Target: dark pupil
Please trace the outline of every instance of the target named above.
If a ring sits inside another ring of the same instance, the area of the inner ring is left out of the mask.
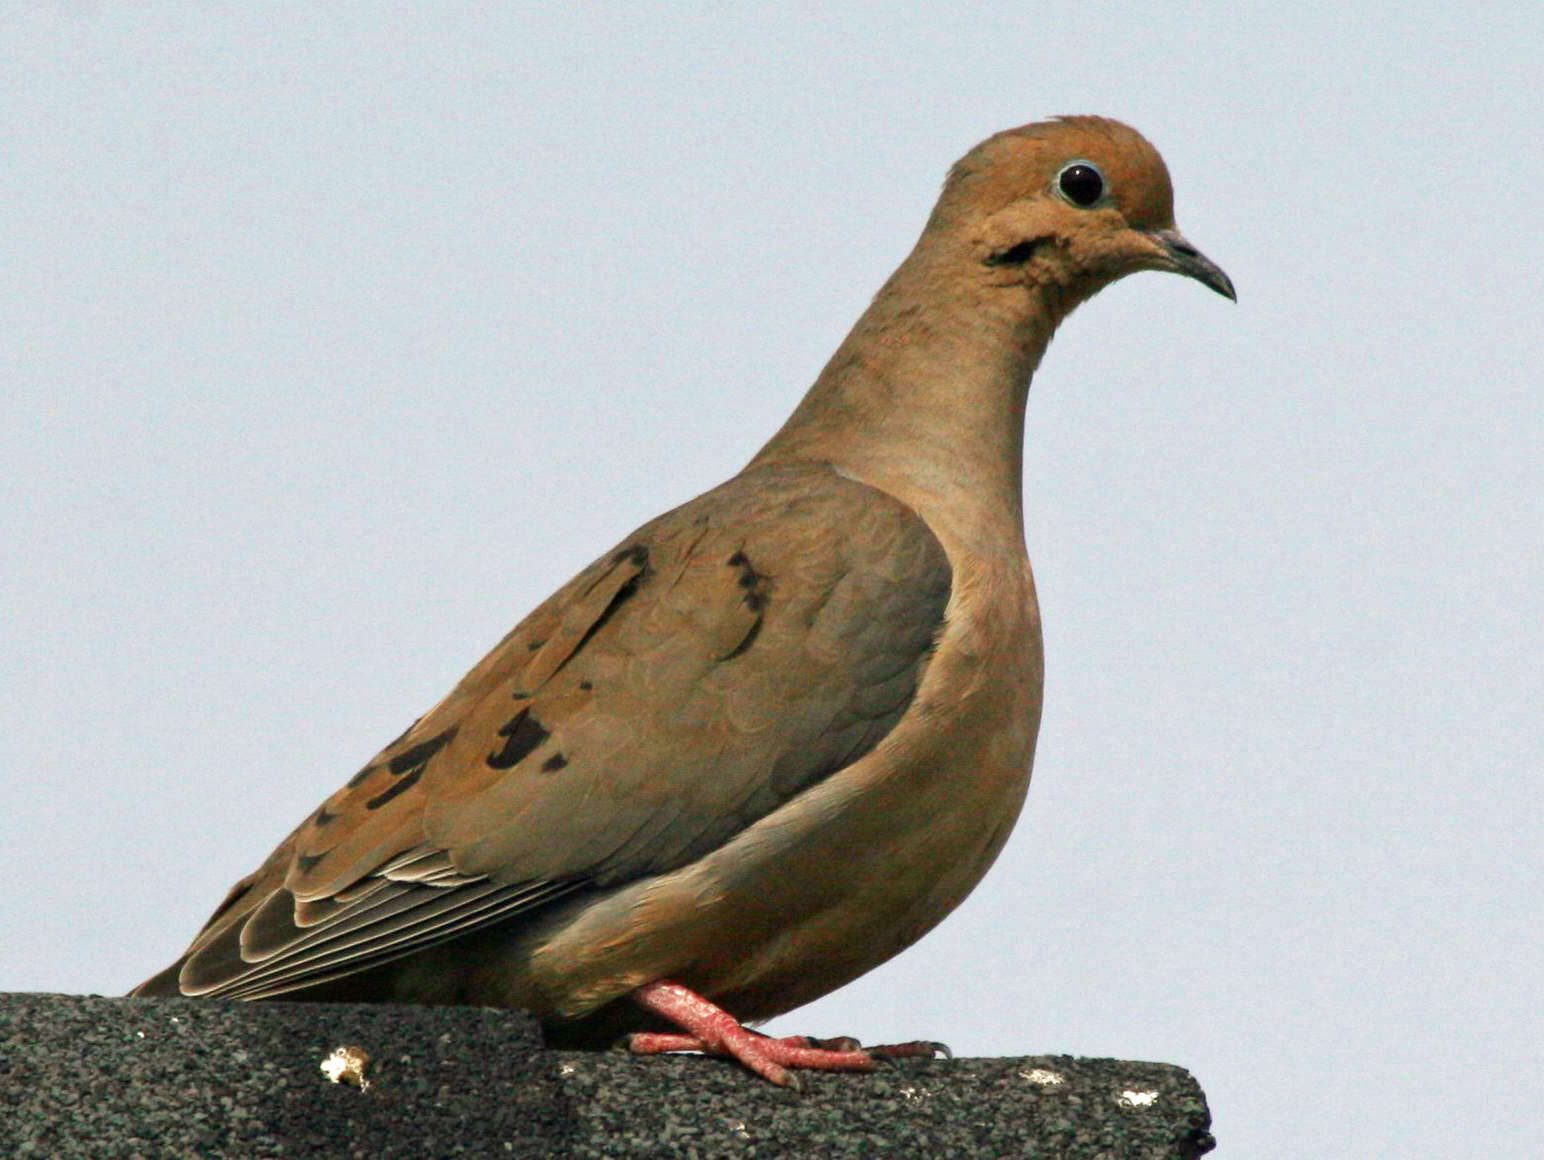
[[[1059,185],[1062,191],[1071,201],[1080,206],[1090,206],[1099,199],[1103,191],[1103,181],[1098,171],[1089,165],[1072,165],[1061,172]]]

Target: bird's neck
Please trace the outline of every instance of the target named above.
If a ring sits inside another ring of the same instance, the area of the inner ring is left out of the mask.
[[[968,544],[1022,547],[1022,466],[1024,415],[1029,384],[1063,309],[1044,301],[1039,289],[990,287],[961,276],[961,255],[935,252],[920,244],[880,291],[787,422],[753,459],[752,466],[797,460],[829,462],[841,472],[903,499],[938,530],[948,530]]]

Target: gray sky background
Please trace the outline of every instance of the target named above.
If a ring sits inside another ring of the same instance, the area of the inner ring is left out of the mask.
[[[1076,1053],[1174,1061],[1193,1069],[1210,1094],[1224,1157],[1541,1156],[1541,1088],[1544,430],[1539,399],[1543,20],[1531,1],[1438,16],[1396,4],[888,5],[881,14],[838,6],[648,6],[27,4],[0,14],[0,345],[4,632],[0,634],[6,884],[0,898],[0,989],[119,993],[172,958],[232,882],[560,582],[643,520],[731,475],[779,423],[919,230],[948,164],[986,133],[1059,112],[1101,112],[1130,121],[1159,144],[1174,175],[1180,226],[1237,281],[1238,307],[1174,276],[1136,275],[1081,309],[1059,334],[1031,392],[1025,489],[1049,655],[1045,721],[1029,809],[995,870],[954,918],[887,967],[773,1026],[875,1040],[940,1037],[964,1054]]]

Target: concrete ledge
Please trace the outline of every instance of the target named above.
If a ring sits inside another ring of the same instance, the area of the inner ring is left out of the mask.
[[[803,1094],[779,1090],[723,1061],[684,1056],[643,1059],[619,1053],[547,1052],[534,1022],[517,1013],[489,1009],[125,999],[38,994],[0,995],[0,1156],[50,1158],[364,1157],[381,1160],[451,1157],[1003,1157],[1189,1160],[1213,1148],[1205,1097],[1190,1074],[1175,1066],[1054,1056],[903,1063],[866,1075],[808,1074]],[[327,1080],[321,1069],[323,1059],[342,1044],[362,1047],[372,1059],[366,1089]]]

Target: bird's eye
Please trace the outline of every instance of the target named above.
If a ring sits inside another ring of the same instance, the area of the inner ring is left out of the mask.
[[[1063,196],[1074,205],[1085,208],[1092,206],[1103,196],[1105,189],[1104,177],[1095,166],[1085,161],[1078,161],[1064,167],[1057,176],[1057,187]]]

